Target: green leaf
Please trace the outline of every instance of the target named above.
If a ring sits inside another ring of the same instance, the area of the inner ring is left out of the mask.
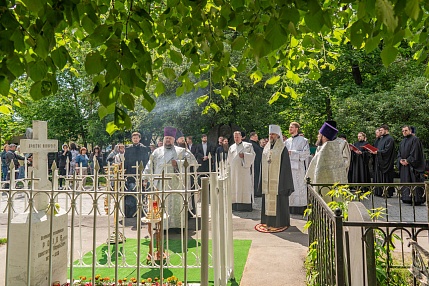
[[[119,94],[116,86],[112,84],[108,84],[107,86],[103,87],[99,93],[99,98],[100,102],[103,106],[107,107],[113,103],[114,103],[117,101]]]
[[[178,65],[181,65],[183,60],[182,58],[182,54],[181,53],[174,50],[170,50],[170,59],[175,63]]]
[[[122,128],[129,129],[132,127],[131,120],[129,116],[125,111],[118,107],[115,108],[114,119],[114,124],[119,127]]]
[[[207,87],[209,83],[208,80],[201,80],[203,81],[199,81],[196,85],[196,87],[202,88],[206,88]]]
[[[43,98],[42,90],[42,82],[40,81],[36,81],[38,82],[33,83],[30,89],[30,95],[34,100],[38,100],[42,98]]]
[[[165,86],[163,82],[162,81],[158,81],[155,88],[154,93],[157,97],[161,95],[161,94],[165,92]]]
[[[389,46],[387,47],[386,47],[382,50],[381,55],[382,61],[384,65],[386,67],[395,60],[398,53],[398,51],[395,47]]]
[[[134,110],[135,106],[135,100],[134,96],[128,93],[125,93],[121,95],[121,100],[123,104],[126,108],[130,110]]]
[[[260,81],[262,80],[262,73],[260,71],[256,71],[250,75],[250,77],[253,81],[254,85],[255,84]]]
[[[196,99],[197,104],[200,105],[206,101],[209,97],[208,95],[203,95],[199,97]]]
[[[92,34],[94,32],[94,28],[96,24],[86,15],[85,15],[82,17],[81,24],[85,31],[86,32],[89,34]]]
[[[239,36],[232,42],[231,47],[234,50],[241,50],[244,46],[246,42],[245,38],[243,36]]]
[[[308,78],[312,80],[318,80],[321,76],[321,75],[318,71],[312,70],[311,70],[308,75]]]
[[[101,105],[98,108],[98,114],[100,119],[104,119],[103,118],[108,115],[108,113],[109,113],[107,108]]]
[[[4,105],[0,105],[0,113],[3,114],[8,115],[6,114],[11,114],[12,112],[12,110],[10,106],[8,105],[2,104]]]
[[[9,95],[10,85],[10,84],[8,80],[5,76],[0,76],[0,94],[6,97],[7,96]]]
[[[112,28],[110,25],[104,24],[99,26],[94,30],[94,32],[87,37],[87,41],[93,46],[91,47],[96,47],[106,42],[109,37],[110,37]]]
[[[312,31],[317,33],[320,32],[323,26],[324,22],[323,14],[322,10],[319,10],[319,11],[313,14],[314,13],[307,13],[304,17],[305,22],[308,28],[310,28]]]
[[[20,76],[24,73],[25,69],[24,65],[21,61],[20,57],[16,54],[12,56],[14,57],[9,58],[6,60],[7,68],[15,77],[19,77]]]
[[[16,51],[20,52],[24,52],[26,49],[26,47],[24,41],[24,36],[22,31],[20,30],[22,29],[16,29],[10,39],[10,40],[14,42],[14,46]]]
[[[398,21],[397,17],[395,17],[394,13],[394,9],[390,1],[388,0],[376,0],[376,4],[375,7],[377,18],[380,19],[390,32],[393,32],[397,26],[398,25]]]
[[[44,4],[45,6],[45,1],[43,0],[22,0],[23,3],[28,7],[29,11],[35,14],[37,14],[42,8],[43,10]]]
[[[130,68],[134,65],[133,64],[137,62],[136,58],[134,56],[129,48],[124,41],[121,42],[121,46],[122,54],[120,60],[124,68]]]
[[[290,94],[291,96],[291,98],[296,99],[297,97],[297,95],[295,91],[292,87],[288,86],[285,88],[285,92]]]
[[[46,59],[49,53],[49,50],[47,38],[40,35],[37,35],[36,42],[35,53],[43,59]]]
[[[271,44],[271,50],[275,50],[282,46],[286,43],[288,42],[287,35],[287,33],[278,20],[274,18],[271,18],[267,26],[265,36],[266,40],[268,40]]]
[[[231,88],[228,86],[224,86],[226,87],[223,87],[221,91],[221,95],[224,100],[227,100],[229,96],[231,93]]]
[[[106,82],[110,82],[117,78],[120,74],[121,70],[120,64],[115,61],[108,61],[107,63],[105,80]]]
[[[29,75],[32,80],[36,82],[41,80],[46,76],[48,69],[48,68],[45,62],[40,60],[32,62],[31,61],[28,65],[29,69],[28,68]]]
[[[107,131],[109,135],[111,135],[115,132],[121,129],[117,127],[113,121],[110,122],[108,122],[106,126],[106,133]]]
[[[163,73],[166,77],[166,78],[170,80],[174,80],[176,77],[175,71],[171,68],[164,68]]]
[[[185,87],[183,84],[177,88],[176,89],[176,96],[181,96],[185,91]]]
[[[381,33],[378,34],[378,35],[374,37],[368,38],[365,44],[365,49],[366,53],[370,53],[371,52],[378,47],[379,42],[380,44],[381,37]]]
[[[257,59],[265,56],[270,52],[269,47],[271,47],[271,43],[269,42],[265,39],[265,35],[257,33],[256,33],[250,37],[249,38],[249,44],[253,49],[253,53]]]
[[[288,70],[286,74],[286,77],[293,80],[295,82],[293,83],[299,84],[301,81],[301,79],[298,74],[293,72],[290,70]]]
[[[147,110],[150,112],[151,111],[152,111],[156,104],[154,100],[149,96],[145,95],[143,100],[142,101],[141,105]]]
[[[98,51],[94,52],[93,52],[87,55],[85,62],[85,69],[88,75],[95,74],[97,74],[104,70],[103,59],[103,58]]]
[[[219,112],[221,109],[220,108],[216,103],[212,102],[210,103],[210,107],[216,111],[217,112]]]
[[[353,24],[350,28],[350,41],[354,47],[359,48],[361,48],[363,40],[364,40],[364,36],[362,32],[362,27],[363,25],[361,20],[356,21],[358,22],[353,23]]]
[[[272,104],[278,100],[281,94],[280,92],[275,92],[271,97],[268,103],[271,105]]]
[[[51,57],[54,63],[58,68],[60,70],[64,69],[63,68],[66,64],[69,58],[69,55],[67,49],[63,46],[61,46],[51,52]]]
[[[420,0],[407,0],[406,2],[405,11],[408,16],[413,19],[416,20],[418,19],[420,11]]]
[[[280,76],[278,75],[276,76],[274,76],[267,80],[266,79],[265,86],[268,85],[266,84],[272,85],[276,83],[280,80]]]
[[[208,112],[210,109],[210,105],[206,105],[202,112],[203,115],[208,113]]]
[[[154,62],[152,66],[152,68],[156,70],[157,69],[161,67],[162,67],[164,60],[164,58],[162,57],[158,57]]]

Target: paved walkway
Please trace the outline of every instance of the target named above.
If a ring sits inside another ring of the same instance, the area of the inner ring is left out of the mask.
[[[249,213],[233,212],[234,218],[233,224],[234,226],[234,238],[241,239],[251,239],[252,243],[244,271],[242,280],[240,285],[246,286],[255,285],[268,285],[273,286],[294,285],[298,286],[305,285],[305,272],[304,263],[306,255],[308,243],[308,235],[304,233],[303,228],[306,222],[301,216],[292,215],[291,220],[291,227],[284,232],[271,234],[267,233],[262,233],[254,230],[254,226],[260,222],[260,211],[261,199],[257,198],[254,207],[254,211]]]

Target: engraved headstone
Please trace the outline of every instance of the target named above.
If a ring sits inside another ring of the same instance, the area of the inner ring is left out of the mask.
[[[8,241],[8,262],[7,285],[17,285],[44,286],[49,285],[50,269],[50,260],[52,260],[52,277],[51,281],[60,281],[61,284],[66,282],[67,276],[68,226],[68,217],[64,210],[47,210],[48,204],[48,199],[47,194],[39,195],[34,196],[34,207],[37,211],[33,209],[28,209],[26,213],[19,213],[14,216],[11,222],[9,232],[10,238]],[[39,121],[33,121],[33,139],[23,139],[20,144],[23,152],[28,153],[33,153],[33,165],[34,177],[39,179],[35,184],[35,194],[39,191],[48,192],[52,190],[52,184],[48,178],[48,152],[57,151],[58,145],[57,140],[51,140],[47,139],[47,122]],[[55,213],[51,221],[51,211]]]

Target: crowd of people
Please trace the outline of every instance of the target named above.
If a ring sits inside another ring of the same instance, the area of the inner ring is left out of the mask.
[[[101,149],[96,145],[89,155],[85,147],[78,147],[75,143],[63,144],[56,157],[60,176],[59,186],[62,190],[65,175],[82,172],[82,176],[94,172],[96,161],[101,169],[107,163],[123,165],[126,174],[136,174],[138,166],[144,166],[144,175],[159,174],[163,171],[180,174],[184,173],[183,161],[185,157],[191,164],[189,171],[193,172],[196,167],[200,176],[216,170],[220,161],[227,162],[231,184],[230,192],[233,211],[252,211],[252,204],[256,197],[262,197],[262,209],[261,220],[268,230],[288,226],[290,222],[290,214],[303,214],[307,206],[307,194],[306,177],[315,184],[324,183],[393,183],[396,163],[401,183],[424,182],[425,162],[422,144],[415,135],[412,127],[407,125],[402,126],[403,139],[400,144],[399,151],[395,152],[395,141],[389,134],[389,126],[381,125],[376,131],[376,141],[369,145],[365,132],[357,133],[357,141],[352,144],[348,143],[345,136],[339,135],[335,121],[326,121],[319,130],[316,153],[312,157],[309,143],[302,133],[298,122],[291,122],[288,130],[289,136],[282,133],[279,125],[269,125],[269,138],[259,138],[257,133],[251,132],[248,139],[242,131],[234,131],[231,143],[229,138],[219,137],[217,142],[210,142],[206,134],[201,134],[201,143],[195,144],[192,136],[186,136],[174,127],[165,127],[163,140],[145,147],[141,142],[141,134],[137,132],[132,133],[131,138],[132,143],[126,146],[120,143],[115,146],[104,161]],[[23,178],[24,174],[22,169],[26,154],[19,153],[19,147],[14,144],[5,144],[1,154],[2,164],[2,181],[7,181],[11,173],[8,169],[13,161],[17,178]],[[413,192],[411,188],[404,186],[401,191],[401,197],[404,202],[419,204],[424,202],[424,188],[418,188]],[[170,227],[179,227],[182,217],[176,217],[178,200],[172,195],[169,203],[171,220]],[[136,198],[132,196],[125,196],[125,216],[132,217],[136,212]],[[375,188],[374,195],[392,197],[394,188],[381,188]],[[128,192],[135,190],[136,183],[134,176],[128,176],[126,183]],[[177,181],[169,184],[169,188],[182,188]],[[188,187],[193,188],[196,181],[191,177]],[[154,181],[155,187],[160,188],[160,181]],[[191,200],[191,209],[195,207],[195,202]],[[147,176],[143,186],[147,186]]]

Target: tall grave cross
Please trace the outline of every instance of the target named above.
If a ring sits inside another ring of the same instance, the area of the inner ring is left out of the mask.
[[[33,139],[20,139],[21,152],[26,153],[33,153],[33,164],[34,176],[40,179],[35,182],[35,189],[44,191],[51,190],[52,184],[48,178],[48,153],[58,151],[58,140],[47,139],[47,122],[34,120],[33,123]],[[46,209],[48,202],[48,197],[44,194],[41,193],[35,197],[35,201],[34,205],[37,211]]]

